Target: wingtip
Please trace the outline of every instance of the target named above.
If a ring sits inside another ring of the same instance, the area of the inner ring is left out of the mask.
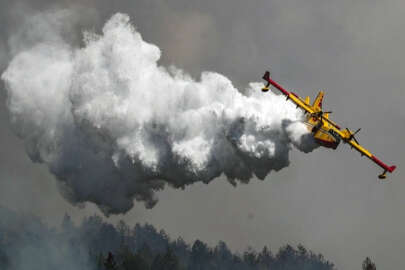
[[[269,80],[270,76],[270,72],[267,70],[263,76],[262,78],[267,81]]]

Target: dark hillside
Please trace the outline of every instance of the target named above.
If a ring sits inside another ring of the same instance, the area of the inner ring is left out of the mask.
[[[334,265],[328,261],[320,254],[315,254],[301,245],[297,247],[286,245],[273,254],[271,250],[265,247],[260,251],[249,249],[242,254],[236,254],[229,249],[225,243],[221,241],[214,247],[210,247],[202,241],[198,240],[191,244],[187,243],[181,238],[173,240],[163,230],[159,231],[150,224],[135,224],[132,228],[121,221],[115,226],[105,222],[98,215],[85,218],[79,226],[75,226],[68,215],[65,215],[60,229],[51,229],[35,217],[16,213],[0,207],[0,269],[14,270],[81,269],[98,270],[105,269],[140,270],[144,269],[159,270],[173,270],[177,269],[192,270],[225,269],[240,270],[331,270],[335,269]]]

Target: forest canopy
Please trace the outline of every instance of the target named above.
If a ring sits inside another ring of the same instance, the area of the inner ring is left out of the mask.
[[[335,266],[320,254],[316,254],[301,245],[294,247],[288,245],[281,247],[275,254],[266,246],[260,251],[249,248],[241,254],[232,252],[224,241],[219,241],[215,247],[209,246],[201,240],[196,240],[192,243],[187,243],[181,238],[171,239],[163,229],[159,231],[153,226],[149,224],[136,224],[132,227],[121,220],[116,226],[104,221],[101,217],[96,215],[85,218],[79,225],[75,225],[69,216],[65,214],[60,228],[50,228],[38,218],[30,215],[17,213],[0,207],[0,262],[0,269],[11,270],[39,269],[44,270],[50,269],[67,270],[75,269],[92,270],[115,269],[120,270],[141,270],[145,269],[156,270],[204,270],[208,269],[257,270],[267,269],[272,270],[335,270]]]

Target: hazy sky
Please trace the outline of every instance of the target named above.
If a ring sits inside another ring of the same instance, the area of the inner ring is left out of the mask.
[[[375,1],[323,1],[319,0],[221,1],[160,0],[118,1],[101,0],[71,1],[19,1],[3,0],[0,4],[0,68],[4,69],[13,52],[8,39],[28,14],[58,7],[77,8],[83,28],[99,30],[103,23],[117,11],[128,13],[146,41],[157,44],[163,51],[162,65],[174,64],[197,77],[201,71],[212,70],[226,75],[241,89],[252,81],[259,81],[265,69],[271,67],[273,78],[302,96],[315,96],[319,89],[326,90],[324,108],[333,111],[333,119],[350,129],[363,128],[357,139],[385,162],[398,164],[398,170],[383,183],[376,178],[381,170],[343,144],[337,151],[318,149],[308,155],[295,150],[291,154],[291,166],[279,172],[270,174],[265,181],[253,180],[247,185],[240,185],[235,188],[220,178],[209,185],[197,184],[182,190],[167,189],[159,193],[160,202],[151,210],[146,210],[141,203],[124,216],[111,217],[112,222],[123,218],[130,223],[148,222],[166,230],[173,237],[181,236],[189,241],[199,238],[213,244],[223,239],[234,249],[241,250],[250,245],[257,248],[269,245],[273,250],[284,244],[301,244],[323,254],[341,269],[360,269],[362,260],[369,255],[380,269],[401,269],[404,251],[403,244],[405,237],[405,184],[401,175],[401,166],[405,161],[404,147],[405,117],[404,103],[405,69],[404,64],[405,30],[405,2],[399,0]],[[26,155],[23,144],[11,131],[5,106],[5,92],[1,91],[0,118],[0,204],[11,208],[30,212],[42,216],[52,224],[58,224],[66,211],[78,220],[85,215],[100,212],[91,204],[82,209],[70,205],[59,195],[56,182],[43,165],[33,164]],[[80,43],[80,32],[78,28],[70,40]]]

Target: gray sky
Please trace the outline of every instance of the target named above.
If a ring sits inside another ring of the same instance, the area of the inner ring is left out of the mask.
[[[217,1],[163,0],[115,1],[104,0],[68,1],[19,1],[3,0],[0,5],[0,67],[4,69],[11,54],[6,40],[28,13],[53,7],[75,3],[88,7],[82,10],[82,26],[87,29],[98,29],[114,12],[121,11],[131,15],[132,20],[147,41],[157,44],[163,51],[162,64],[173,64],[197,76],[202,70],[211,70],[227,75],[240,89],[252,81],[259,81],[265,69],[271,67],[273,78],[302,96],[315,96],[319,89],[326,89],[324,108],[334,111],[333,119],[350,129],[363,128],[357,139],[385,162],[399,165],[398,170],[383,183],[377,179],[378,168],[343,144],[337,151],[319,149],[308,155],[295,150],[291,154],[291,166],[269,176],[264,181],[252,180],[250,184],[233,187],[221,178],[208,185],[199,184],[188,187],[183,191],[169,188],[159,193],[160,201],[153,210],[146,210],[141,203],[124,216],[110,217],[111,221],[123,219],[131,223],[148,222],[166,230],[172,237],[181,236],[189,241],[199,238],[213,244],[223,239],[234,249],[241,250],[249,246],[260,248],[265,244],[275,249],[284,244],[301,244],[323,254],[341,269],[360,269],[362,260],[369,255],[380,269],[400,269],[402,265],[405,218],[405,184],[401,177],[401,166],[405,161],[403,137],[405,130],[404,88],[405,82],[405,55],[401,49],[405,48],[404,19],[405,3],[399,0],[375,1],[351,1],[291,0]],[[59,195],[56,182],[43,165],[33,164],[26,155],[21,141],[12,134],[5,107],[5,94],[1,90],[0,119],[0,204],[11,208],[34,213],[56,225],[66,211],[79,220],[82,216],[100,212],[91,204],[82,209],[70,205]],[[73,32],[73,42],[80,42],[80,32]]]

